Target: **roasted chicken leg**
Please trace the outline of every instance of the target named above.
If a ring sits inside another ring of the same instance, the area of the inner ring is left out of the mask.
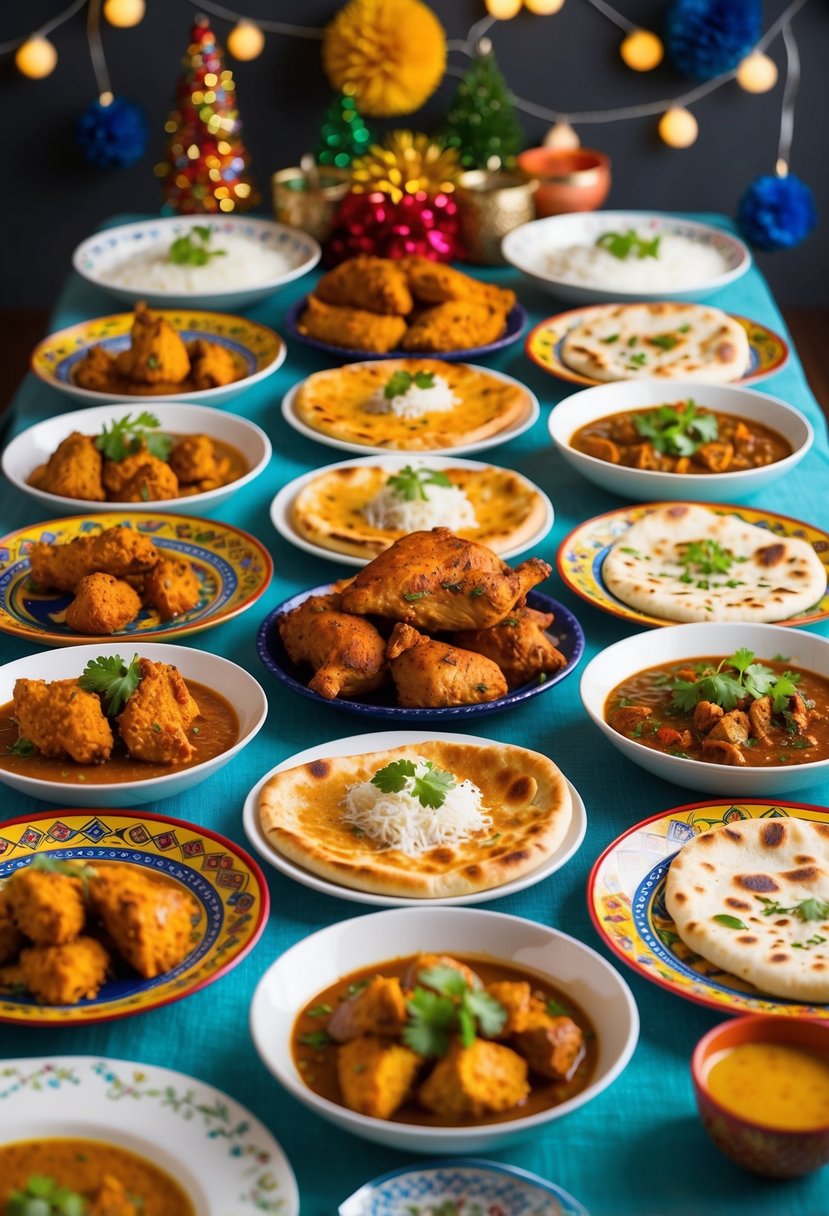
[[[400,705],[406,707],[444,707],[493,701],[507,693],[507,683],[498,665],[482,655],[428,638],[409,625],[398,623],[393,630],[386,652]]]
[[[307,686],[328,700],[341,696],[360,696],[378,689],[386,678],[385,641],[371,622],[338,610],[341,596],[334,595],[312,596],[278,620],[278,626],[281,637],[292,663],[310,663],[316,673]]]

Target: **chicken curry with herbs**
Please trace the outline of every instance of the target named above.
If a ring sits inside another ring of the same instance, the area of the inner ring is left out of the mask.
[[[389,961],[350,974],[315,996],[297,1017],[292,1036],[293,1057],[304,1083],[318,1095],[364,1115],[397,1122],[437,1126],[468,1127],[522,1118],[556,1106],[585,1089],[592,1079],[597,1053],[595,1032],[584,1012],[567,996],[533,974],[492,959],[423,954]]]
[[[792,454],[792,446],[779,433],[753,420],[706,409],[690,399],[654,408],[620,412],[593,421],[577,429],[570,438],[570,446],[577,451],[612,464],[640,469],[681,474],[711,474],[749,470],[781,461]]]
[[[758,659],[750,650],[742,649],[727,657],[700,657],[642,671],[617,685],[607,698],[604,713],[606,721],[621,734],[649,748],[677,757],[733,766],[776,767],[821,761],[829,757],[829,680],[815,673],[792,667],[784,659]]]

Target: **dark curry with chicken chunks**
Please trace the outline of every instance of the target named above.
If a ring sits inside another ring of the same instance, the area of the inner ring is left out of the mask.
[[[570,438],[570,446],[583,454],[614,464],[640,469],[683,474],[711,474],[749,470],[778,462],[792,454],[792,447],[782,435],[756,421],[706,409],[690,399],[654,408],[620,412],[596,420],[576,430]]]
[[[468,1127],[523,1118],[562,1103],[588,1087],[594,1071],[597,1052],[595,1031],[585,1013],[567,996],[533,974],[492,959],[423,954],[385,962],[350,974],[319,994],[299,1014],[292,1035],[293,1058],[306,1085],[318,1095],[364,1115],[397,1122],[437,1126]]]
[[[772,660],[758,659],[750,650],[742,649],[725,658],[709,657],[697,658],[639,672],[615,687],[606,700],[604,719],[621,734],[649,748],[672,756],[734,766],[776,767],[821,761],[829,757],[829,680],[815,673],[795,668],[779,657]]]

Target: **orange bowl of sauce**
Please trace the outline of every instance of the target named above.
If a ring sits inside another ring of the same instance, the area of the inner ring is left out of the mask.
[[[702,1124],[717,1147],[737,1164],[756,1173],[772,1177],[794,1177],[813,1172],[829,1162],[829,1026],[823,1023],[759,1015],[737,1018],[716,1027],[700,1040],[691,1059],[691,1073]]]

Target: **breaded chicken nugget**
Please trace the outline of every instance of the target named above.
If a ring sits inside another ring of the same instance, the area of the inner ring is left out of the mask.
[[[404,316],[410,312],[414,305],[405,274],[398,264],[388,259],[369,256],[357,256],[344,262],[322,277],[313,292],[316,298],[329,304],[364,309],[374,313]]]
[[[143,591],[145,601],[154,607],[162,620],[169,620],[194,607],[200,600],[201,590],[198,578],[189,562],[164,556],[145,577]]]
[[[102,456],[96,447],[93,437],[73,432],[60,443],[45,465],[38,466],[29,476],[28,484],[42,491],[71,498],[97,502],[106,500],[102,482]]]
[[[403,350],[437,352],[458,350],[486,345],[496,340],[502,335],[505,325],[505,312],[490,304],[469,299],[449,301],[424,311],[408,329],[402,341]]]
[[[41,587],[69,591],[74,591],[81,579],[90,574],[101,572],[120,577],[144,573],[155,565],[158,559],[158,553],[150,537],[131,528],[118,525],[92,535],[77,537],[70,542],[61,544],[35,543],[29,552],[31,580]]]
[[[105,980],[109,965],[109,955],[101,943],[95,939],[82,936],[67,944],[52,946],[34,946],[21,952],[20,965],[24,983],[36,1000],[47,1005],[72,1005],[84,998],[94,998]]]
[[[406,331],[406,322],[401,316],[383,315],[359,309],[329,305],[310,295],[307,301],[307,305],[298,322],[298,330],[307,336],[335,346],[355,349],[368,352],[385,353],[399,347]]]
[[[133,866],[126,865],[115,868],[106,867],[88,884],[91,906],[103,922],[105,930],[121,954],[139,974],[146,978],[153,978],[171,969],[184,959],[190,950],[193,920],[198,908],[189,893],[182,888],[159,882],[145,876]]]
[[[111,728],[102,710],[99,697],[79,687],[78,680],[68,679],[47,683],[41,680],[17,679],[13,692],[13,712],[22,738],[29,740],[45,756],[67,756],[79,764],[99,763],[109,758],[114,742]]]
[[[81,882],[78,878],[29,866],[16,872],[7,883],[5,893],[14,921],[19,931],[37,945],[62,945],[72,940],[81,933],[86,919]]]
[[[103,635],[115,633],[135,619],[141,609],[141,601],[135,590],[127,583],[109,574],[97,573],[82,578],[76,587],[75,598],[66,609],[66,623],[72,629],[80,633],[92,635]]]
[[[405,272],[413,295],[421,303],[436,304],[454,300],[470,299],[491,304],[506,314],[516,303],[515,292],[473,278],[444,264],[434,262],[422,257],[412,257],[401,260],[401,265]]]

